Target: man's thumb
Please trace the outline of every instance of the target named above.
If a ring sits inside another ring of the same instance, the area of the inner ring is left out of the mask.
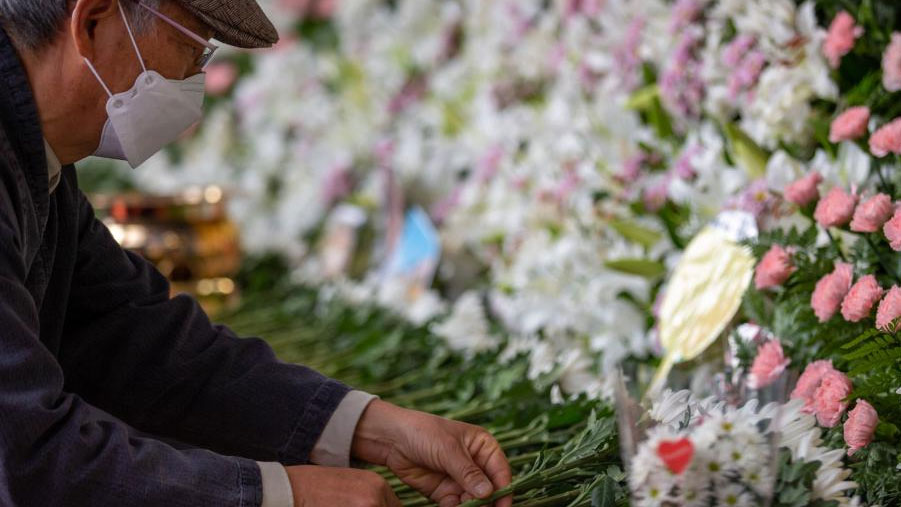
[[[466,450],[458,446],[456,446],[449,463],[446,472],[469,493],[479,498],[483,499],[488,497],[493,493],[494,489],[491,483],[485,474],[474,462],[472,458]]]

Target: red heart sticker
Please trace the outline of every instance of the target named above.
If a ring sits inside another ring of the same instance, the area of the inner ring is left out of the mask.
[[[669,470],[678,475],[682,473],[688,466],[693,458],[694,450],[692,442],[687,438],[683,438],[675,441],[661,441],[657,450],[660,457]]]

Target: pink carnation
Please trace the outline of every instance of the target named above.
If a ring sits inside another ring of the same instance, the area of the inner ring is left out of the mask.
[[[237,66],[233,63],[229,62],[223,62],[219,63],[214,63],[208,66],[205,71],[206,75],[205,82],[206,91],[211,95],[218,96],[223,95],[229,90],[236,80],[239,74]]]
[[[750,370],[749,385],[752,389],[760,389],[773,383],[790,363],[790,359],[785,358],[780,342],[777,340],[770,340],[759,347],[757,356],[755,358]]]
[[[763,257],[757,266],[755,276],[755,286],[759,290],[780,285],[784,283],[795,269],[791,260],[790,253],[779,245],[773,245],[770,249]]]
[[[870,138],[869,143],[870,150],[873,155],[880,158],[884,157],[890,153],[897,154],[901,154],[901,118],[897,118],[874,132]]]
[[[819,201],[815,210],[814,215],[815,220],[821,225],[825,227],[831,227],[846,225],[852,218],[858,198],[856,195],[850,194],[838,187],[834,187],[823,199]]]
[[[901,209],[897,209],[894,214],[893,217],[886,222],[883,227],[883,231],[887,239],[889,240],[891,248],[897,251],[901,251]]]
[[[844,319],[850,322],[857,322],[869,316],[872,309],[881,298],[884,292],[873,275],[866,275],[853,285],[842,303],[841,312]]]
[[[852,383],[846,375],[836,370],[831,370],[824,374],[821,382],[814,395],[814,405],[817,421],[822,426],[830,428],[838,424],[849,402],[845,401],[852,391]]]
[[[880,303],[877,311],[876,324],[877,328],[886,331],[892,331],[894,322],[901,316],[901,289],[897,286],[893,286],[888,292]]]
[[[835,371],[833,366],[831,360],[819,360],[809,363],[798,380],[795,388],[790,395],[790,399],[801,399],[805,402],[802,410],[806,413],[814,413],[814,395],[822,380],[825,374],[830,371]]]
[[[856,208],[850,227],[852,231],[861,232],[877,232],[892,216],[895,208],[890,197],[882,192],[865,201]]]
[[[896,32],[892,34],[891,41],[884,53],[882,62],[883,78],[883,84],[887,91],[893,92],[901,90],[901,33]]]
[[[832,318],[839,308],[843,300],[851,288],[853,274],[851,265],[846,263],[837,263],[834,271],[820,279],[817,283],[811,299],[811,305],[820,322],[825,322]]]
[[[792,183],[785,188],[784,196],[786,200],[800,206],[805,206],[819,198],[818,186],[823,180],[822,176],[817,171],[811,171],[810,173],[798,180]]]
[[[280,0],[281,6],[285,9],[293,11],[302,16],[310,16],[319,19],[328,19],[332,16],[336,8],[336,0]]]
[[[861,27],[856,25],[853,17],[845,11],[841,11],[833,20],[829,28],[826,39],[823,46],[823,52],[830,64],[831,68],[838,68],[841,58],[852,50],[856,39],[863,35],[864,31]]]
[[[859,399],[856,404],[855,408],[849,412],[848,419],[843,426],[844,439],[849,448],[848,455],[852,455],[858,450],[868,445],[873,439],[878,421],[878,416],[876,410],[865,400]]]
[[[829,138],[830,142],[835,143],[843,141],[854,140],[864,136],[867,132],[867,128],[870,116],[870,109],[865,106],[856,106],[848,109],[838,116],[831,124]]]

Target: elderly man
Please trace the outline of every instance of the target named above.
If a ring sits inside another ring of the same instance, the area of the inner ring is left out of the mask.
[[[170,299],[168,282],[144,260],[119,248],[78,188],[73,163],[91,155],[122,159],[136,167],[200,119],[203,96],[203,69],[215,49],[209,38],[242,47],[267,47],[278,39],[274,29],[253,0],[0,0],[0,321],[0,505],[28,507],[69,506],[400,506],[398,499],[378,475],[349,467],[350,458],[389,466],[400,478],[444,507],[475,497],[484,498],[511,482],[509,466],[497,442],[483,429],[390,405],[305,368],[280,362],[262,340],[236,337],[229,329],[211,324],[196,302],[184,295]]]

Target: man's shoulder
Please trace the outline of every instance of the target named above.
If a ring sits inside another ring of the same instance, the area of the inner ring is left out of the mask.
[[[0,123],[0,216],[7,218],[20,218],[23,193],[28,191],[18,158],[11,146],[5,129]]]

